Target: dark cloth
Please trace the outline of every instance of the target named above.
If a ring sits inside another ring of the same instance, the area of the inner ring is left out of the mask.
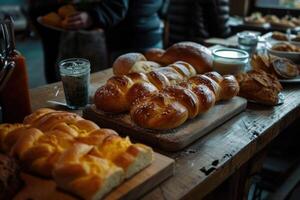
[[[227,37],[230,33],[230,29],[227,23],[229,19],[229,0],[171,0],[169,8],[170,35],[170,45],[182,41],[192,41],[201,43],[205,39],[211,37]]]
[[[163,0],[103,0],[95,5],[93,9],[89,12],[96,24],[101,28],[106,29],[106,33],[107,45],[110,50],[134,49],[136,50],[149,48],[162,40],[162,33],[161,20],[159,16],[159,12],[164,4],[163,5]]]

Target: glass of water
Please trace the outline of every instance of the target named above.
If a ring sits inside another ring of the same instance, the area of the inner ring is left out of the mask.
[[[258,37],[255,33],[249,32],[241,32],[237,34],[238,40],[238,44],[240,49],[247,51],[250,55],[254,53],[256,50],[258,42]]]
[[[62,60],[59,64],[59,69],[64,90],[66,102],[68,107],[71,109],[77,109],[83,107],[88,104],[89,98],[89,94],[90,72],[90,63],[88,60],[80,58],[69,58],[71,59]]]

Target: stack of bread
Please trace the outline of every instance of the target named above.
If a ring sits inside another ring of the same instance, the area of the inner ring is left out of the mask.
[[[145,73],[138,73],[128,70],[128,74],[119,72],[118,68],[114,68],[116,74],[124,74],[115,76],[109,79],[106,84],[100,87],[96,92],[94,98],[94,102],[97,108],[106,112],[114,113],[129,112],[133,122],[139,126],[144,128],[157,129],[170,129],[178,127],[182,124],[189,118],[193,118],[202,113],[207,111],[219,100],[225,100],[233,98],[239,91],[239,87],[238,83],[234,77],[230,75],[222,76],[216,72],[209,72],[198,76],[194,67],[187,62],[179,61],[165,67],[153,68]],[[120,63],[126,55],[117,59],[114,65]]]
[[[40,109],[25,118],[23,124],[0,124],[0,150],[14,156],[21,161],[29,172],[45,177],[53,178],[59,187],[84,199],[99,199],[108,192],[118,185],[125,179],[130,177],[150,164],[153,159],[153,152],[151,148],[140,144],[132,144],[128,138],[121,138],[115,131],[108,129],[102,129],[92,122],[84,119],[76,114],[48,109]]]

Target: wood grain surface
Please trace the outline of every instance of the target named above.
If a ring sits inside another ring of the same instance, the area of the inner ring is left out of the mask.
[[[155,153],[154,158],[154,162],[149,166],[129,179],[124,182],[118,187],[113,190],[105,196],[104,200],[111,200],[120,199],[124,200],[131,199],[137,199],[146,192],[150,190],[158,184],[167,178],[171,176],[174,172],[174,160],[160,154]],[[22,173],[21,176],[23,181],[25,185],[23,189],[14,197],[14,200],[26,200],[30,199],[37,200],[75,200],[79,198],[68,194],[61,190],[57,189],[56,185],[54,181],[50,179],[44,179],[34,176],[28,174]]]
[[[300,84],[284,85],[283,93],[285,96],[285,101],[282,105],[271,107],[249,103],[246,110],[228,121],[183,150],[175,153],[171,153],[160,151],[162,153],[175,159],[175,175],[162,183],[148,194],[143,197],[143,199],[153,199],[157,200],[164,199],[168,199],[195,198],[200,199],[205,196],[217,187],[240,168],[240,166],[247,162],[269,143],[286,127],[300,117]],[[58,88],[62,91],[61,83],[56,83],[31,90],[32,104],[34,109],[44,107],[61,108],[59,107],[54,107],[46,103],[48,99],[53,99],[63,101],[63,94],[61,91],[56,97],[55,94]],[[112,74],[111,68],[104,71],[96,73],[92,75],[92,85],[94,88],[104,83]],[[76,112],[81,113],[81,111]]]
[[[244,98],[236,97],[228,101],[223,101],[219,102],[206,113],[200,115],[193,119],[187,120],[184,124],[177,128],[163,131],[161,130],[145,129],[134,124],[128,113],[124,114],[109,114],[97,109],[95,105],[90,105],[83,110],[83,117],[97,123],[100,127],[113,129],[123,135],[127,135],[132,138],[157,148],[168,151],[177,151],[185,147],[206,134],[212,130],[225,122],[229,119],[246,109],[247,102]]]

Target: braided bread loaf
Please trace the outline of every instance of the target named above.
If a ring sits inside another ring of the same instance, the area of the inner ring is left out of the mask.
[[[177,127],[187,120],[207,111],[214,105],[216,101],[223,100],[227,100],[237,95],[239,89],[239,85],[234,76],[228,75],[222,76],[216,72],[209,72],[203,75],[197,75],[191,76],[190,70],[185,65],[176,63],[168,67],[159,69],[160,75],[168,74],[168,79],[156,78],[159,76],[154,76],[157,72],[156,70],[145,74],[130,74],[122,76],[115,76],[108,80],[108,82],[97,90],[94,101],[97,108],[109,112],[124,112],[129,110],[131,118],[137,125],[145,128],[158,129],[169,129]],[[182,73],[175,74],[170,72],[176,69]],[[128,80],[123,82],[123,80]]]
[[[108,80],[106,84],[99,88],[96,92],[94,97],[94,101],[98,109],[108,112],[116,113],[129,111],[130,107],[134,100],[140,97],[145,97],[152,93],[171,85],[177,84],[183,81],[196,74],[196,73],[193,67],[187,63],[183,62],[177,62],[173,64],[166,67],[156,69],[150,72],[146,73],[133,73],[125,75],[119,76],[114,76]]]
[[[153,152],[151,148],[140,144],[132,144],[129,138],[121,138],[115,131],[108,129],[101,129],[93,122],[85,120],[76,114],[48,109],[40,109],[35,112],[24,119],[24,124],[0,124],[0,137],[1,141],[0,150],[11,154],[19,159],[24,165],[28,171],[46,177],[53,177],[58,186],[85,199],[99,199],[106,193],[119,184],[125,179],[130,177],[151,163],[153,159]]]

